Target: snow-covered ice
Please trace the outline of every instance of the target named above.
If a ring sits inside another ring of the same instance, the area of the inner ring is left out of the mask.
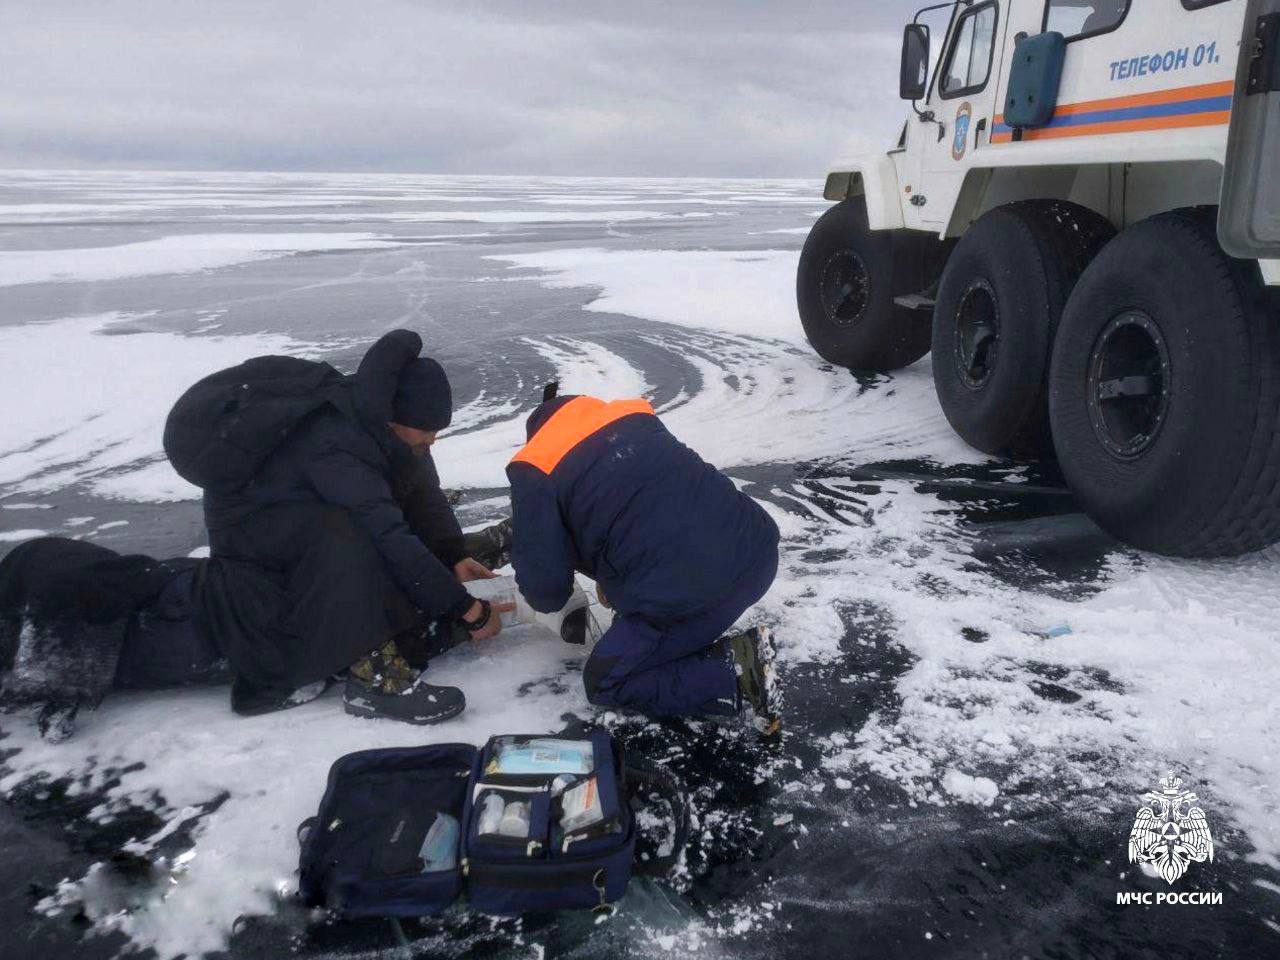
[[[802,341],[792,297],[797,249],[819,203],[820,184],[371,177],[12,174],[46,204],[155,204],[162,210],[199,207],[202,232],[218,217],[385,221],[387,234],[234,233],[181,261],[173,234],[108,246],[0,253],[0,275],[16,285],[51,279],[49,297],[79,290],[97,306],[0,327],[0,405],[21,414],[0,421],[0,506],[52,505],[0,515],[0,543],[50,532],[109,531],[144,550],[203,556],[205,539],[176,539],[156,517],[195,517],[194,494],[161,460],[159,437],[168,404],[196,378],[260,352],[323,356],[347,368],[375,335],[395,325],[417,326],[457,375],[459,406],[436,451],[445,485],[469,491],[460,509],[471,526],[502,512],[505,467],[545,379],[559,377],[563,392],[652,397],[669,428],[766,505],[784,533],[779,582],[750,615],[775,627],[792,716],[780,754],[758,757],[728,731],[709,725],[682,727],[681,747],[699,746],[698,762],[739,776],[734,792],[704,781],[694,787],[695,851],[671,894],[637,884],[615,923],[638,955],[738,956],[812,910],[817,927],[901,908],[873,880],[912,862],[895,844],[945,842],[959,824],[989,824],[988,846],[1023,822],[1061,831],[1063,812],[1102,831],[1118,864],[1140,795],[1171,769],[1193,783],[1214,822],[1219,869],[1250,869],[1256,885],[1280,880],[1280,714],[1273,702],[1280,652],[1272,600],[1280,590],[1278,550],[1220,563],[1175,562],[1118,549],[1096,535],[1072,554],[1072,572],[1057,574],[1014,550],[1013,574],[990,559],[1007,511],[1040,495],[1026,468],[989,462],[953,437],[934,398],[926,361],[890,377],[856,379],[819,361]],[[582,652],[530,627],[454,653],[431,665],[432,681],[463,686],[469,707],[457,721],[425,730],[349,719],[330,696],[279,715],[244,720],[229,713],[225,688],[111,697],[68,743],[47,745],[24,723],[5,718],[5,793],[43,774],[97,800],[99,819],[134,805],[156,810],[162,826],[138,848],[158,849],[164,831],[190,832],[190,849],[162,864],[165,889],[128,912],[116,909],[103,868],[55,895],[165,956],[221,949],[240,915],[271,914],[296,883],[294,826],[314,810],[330,762],[348,750],[558,728],[563,714],[594,715],[580,688]],[[755,874],[749,887],[683,899],[717,868],[718,843],[767,856],[794,850],[792,875]],[[147,301],[111,282],[138,276],[137,248],[161,252],[149,274],[189,279],[196,302]],[[880,848],[872,879],[829,884],[804,868],[828,855],[853,862]],[[427,238],[405,232],[434,200],[464,204]],[[351,254],[331,275],[297,254],[309,251]],[[252,283],[243,289],[233,280],[238,265],[270,257]],[[493,234],[442,232],[485,213]],[[276,212],[308,197],[343,208]],[[627,727],[646,743],[676,728]],[[254,192],[240,213],[213,202]],[[588,939],[580,955],[618,954]],[[920,868],[939,875],[952,867],[941,859]]]

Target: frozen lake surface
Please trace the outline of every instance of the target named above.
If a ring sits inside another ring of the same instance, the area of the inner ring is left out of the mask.
[[[44,744],[24,715],[0,717],[0,914],[8,957],[109,957],[128,944],[163,955],[534,957],[1256,957],[1280,953],[1280,672],[1280,551],[1220,563],[1173,562],[1117,547],[1078,514],[1051,467],[986,460],[954,439],[933,397],[927,360],[891,377],[859,378],[821,363],[804,344],[793,302],[794,267],[805,230],[825,208],[819,183],[323,175],[3,173],[0,182],[0,553],[35,535],[84,536],[118,550],[176,557],[204,547],[198,500],[161,457],[160,428],[171,401],[197,377],[259,353],[297,353],[350,369],[377,334],[411,326],[452,374],[458,411],[436,454],[445,485],[463,491],[462,522],[476,526],[504,513],[503,471],[544,382],[558,376],[564,392],[649,397],[672,430],[769,508],[785,535],[779,581],[750,616],[776,627],[789,706],[781,744],[767,750],[736,725],[661,723],[595,712],[580,689],[581,652],[526,628],[436,661],[432,679],[464,687],[470,706],[458,720],[426,730],[346,718],[335,695],[278,716],[234,717],[224,688],[111,697],[66,744]],[[459,910],[421,923],[325,924],[295,907],[296,824],[314,811],[330,762],[348,750],[558,729],[566,713],[607,723],[635,750],[677,771],[693,794],[696,831],[674,884],[635,880],[616,915],[494,921]],[[1195,865],[1173,890],[1222,893],[1219,906],[1117,906],[1117,893],[1170,890],[1127,862],[1126,842],[1141,796],[1171,770],[1199,795],[1216,840],[1214,861]]]

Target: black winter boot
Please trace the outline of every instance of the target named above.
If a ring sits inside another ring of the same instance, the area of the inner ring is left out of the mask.
[[[467,554],[492,570],[504,566],[510,562],[512,539],[512,520],[508,518],[483,529],[465,535],[464,541]]]
[[[413,685],[399,693],[387,693],[365,684],[354,677],[348,677],[343,699],[345,712],[354,716],[391,719],[418,725],[438,723],[456,716],[465,709],[465,698],[460,688],[432,685],[419,678]]]
[[[242,716],[255,716],[299,706],[317,698],[327,690],[332,680],[327,679],[292,690],[286,689],[257,687],[238,675],[233,678],[231,689],[231,704],[234,712]]]
[[[460,689],[429,684],[422,679],[422,672],[408,664],[393,640],[351,666],[343,698],[345,712],[354,716],[392,719],[419,725],[438,723],[457,715],[465,708],[465,697]]]
[[[775,663],[776,652],[771,631],[768,627],[761,626],[727,637],[737,675],[739,694],[743,702],[750,706],[754,726],[764,737],[773,737],[780,728],[781,692],[777,682]]]

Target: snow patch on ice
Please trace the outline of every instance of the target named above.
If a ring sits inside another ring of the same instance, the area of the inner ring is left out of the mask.
[[[164,419],[174,402],[196,379],[259,354],[316,354],[320,348],[282,335],[189,336],[157,331],[130,332],[128,336],[109,335],[118,323],[139,318],[120,314],[104,314],[45,323],[0,327],[0,353],[5,359],[6,375],[0,378],[0,409],[21,409],[24,416],[0,418],[0,484],[26,494],[47,492],[84,482],[98,495],[139,501],[169,501],[199,498],[199,491],[177,476],[162,455],[161,442]]]
[[[0,531],[0,542],[19,542],[49,535],[47,531],[36,529],[19,529],[8,531]]]
[[[652,389],[641,370],[601,344],[575,338],[550,338],[542,341],[527,339],[537,352],[554,367],[562,394],[588,394],[608,400],[630,398],[644,395]]]
[[[847,371],[831,368],[804,348],[746,337],[693,337],[684,349],[685,359],[697,370],[702,386],[685,402],[675,402],[658,410],[666,426],[709,461],[723,468],[778,462],[801,462],[854,453],[852,459],[862,463],[885,459],[928,457],[954,463],[981,462],[984,458],[959,441],[946,423],[936,399],[928,370],[920,365],[895,374],[891,385],[866,391]]]
[[[436,455],[440,476],[447,487],[506,487],[505,466],[525,441],[525,413],[501,419],[497,415],[516,412],[516,403],[488,404],[482,398],[463,408],[453,427],[441,437]],[[651,389],[640,370],[602,345],[583,339],[567,337],[523,338],[538,353],[552,365],[562,394],[589,394],[611,400],[639,396]],[[540,400],[541,385],[530,390],[523,408],[526,412]],[[465,432],[454,433],[460,425]]]
[[[387,249],[396,240],[367,233],[278,233],[262,234],[229,233],[179,235],[109,247],[0,251],[0,286],[48,282],[95,281],[195,272],[225,267],[302,252]]]
[[[583,309],[619,313],[686,326],[804,342],[794,302],[794,279],[798,258],[798,251],[715,251],[569,249],[494,255],[487,258],[507,262],[516,267],[543,271],[553,276],[540,282],[549,287],[599,287],[600,295]]]
[[[942,777],[942,786],[950,795],[962,801],[982,806],[990,806],[999,794],[999,789],[993,780],[985,777],[975,777],[956,769],[951,769]]]

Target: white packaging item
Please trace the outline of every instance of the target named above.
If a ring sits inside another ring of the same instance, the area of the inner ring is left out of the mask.
[[[519,592],[513,576],[500,576],[496,578],[470,581],[465,585],[468,592],[475,598],[486,600],[493,604],[503,604],[512,603],[516,604],[515,611],[501,614],[504,625],[528,624],[533,623],[537,613],[527,603]]]
[[[499,833],[505,810],[505,804],[501,796],[493,792],[483,798],[477,826],[477,834],[494,834]]]
[[[540,625],[560,637],[562,624],[568,615],[584,607],[588,608],[586,644],[591,646],[598,640],[602,631],[599,626],[598,612],[581,586],[575,581],[573,592],[563,609],[550,614],[542,614],[532,609],[518,590],[514,576],[505,575],[490,579],[484,579],[468,582],[465,587],[474,598],[486,600],[493,604],[515,603],[515,611],[501,614],[503,625]]]
[[[561,801],[561,828],[565,834],[586,828],[600,821],[603,817],[603,810],[599,798],[597,778],[593,776],[566,790]]]

